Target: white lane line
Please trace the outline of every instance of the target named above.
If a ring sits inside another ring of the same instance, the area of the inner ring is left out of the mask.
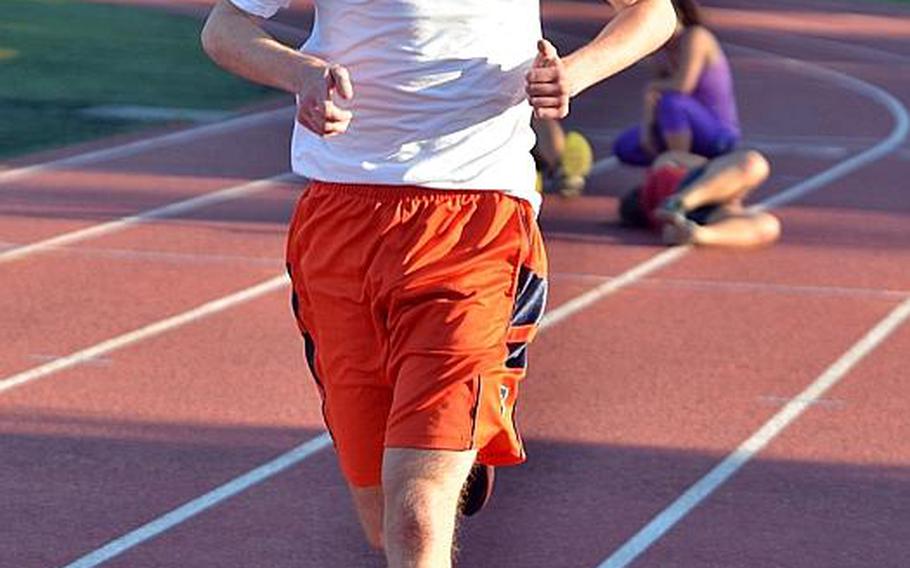
[[[795,36],[784,36],[778,33],[774,33],[773,38],[777,41],[788,41],[803,46],[807,43],[821,44],[829,48],[833,47],[839,50],[839,52],[850,52],[859,57],[864,57],[869,62],[881,64],[886,60],[891,63],[905,65],[910,63],[910,56],[861,44],[847,43],[842,40],[837,40],[816,36],[809,36],[805,35]]]
[[[776,406],[782,406],[795,402],[808,406],[832,409],[837,409],[845,407],[847,403],[841,399],[823,398],[815,400],[810,400],[774,395],[763,395],[757,398],[760,403]]]
[[[284,108],[247,115],[217,123],[204,125],[154,137],[148,138],[46,162],[0,171],[0,184],[7,183],[40,173],[52,170],[84,165],[131,156],[138,153],[174,144],[186,142],[199,138],[221,134],[255,126],[278,119],[291,121],[293,107]]]
[[[91,117],[110,119],[153,122],[178,121],[204,123],[210,123],[218,121],[224,121],[230,119],[232,114],[228,111],[142,105],[114,104],[104,104],[81,109],[78,113]]]
[[[620,239],[606,235],[579,233],[574,233],[562,231],[547,231],[546,236],[548,240],[559,240],[611,245],[621,244]]]
[[[135,261],[148,261],[178,264],[240,264],[266,266],[273,268],[282,264],[284,260],[280,257],[267,255],[257,256],[222,254],[201,254],[174,252],[159,250],[146,250],[88,247],[52,247],[53,251],[66,251],[68,255],[75,255],[87,257],[115,259],[126,262]],[[10,248],[16,245],[9,243]],[[279,230],[275,234],[282,234]],[[4,245],[0,243],[0,250]]]
[[[129,549],[158,535],[220,503],[237,495],[265,480],[286,470],[330,445],[331,441],[327,433],[323,433],[311,439],[270,461],[165,514],[129,533],[82,557],[69,564],[64,568],[91,568],[109,560]]]
[[[790,400],[758,430],[708,473],[694,484],[602,563],[598,568],[621,568],[627,566],[723,484],[802,414],[807,408],[821,400],[824,394],[844,377],[861,361],[881,344],[902,324],[910,317],[910,299],[902,302],[799,394]]]
[[[616,168],[621,165],[618,159],[613,155],[595,161],[592,167],[590,174],[591,176],[598,175]]]
[[[769,141],[756,138],[743,138],[739,147],[755,149],[772,156],[776,155],[797,156],[827,160],[841,159],[859,144],[846,145],[777,141]],[[591,140],[599,140],[611,145],[621,131],[615,130],[599,131],[595,129],[586,128],[578,130]],[[615,157],[611,155],[596,162],[592,174],[599,174],[614,168],[620,164],[606,163],[600,164]]]
[[[833,365],[723,461],[647,524],[634,536],[600,564],[597,568],[619,568],[627,566],[728,479],[799,416],[806,407],[805,401],[819,397],[845,375],[854,365],[879,344],[910,315],[910,300],[905,300]],[[903,104],[885,90],[849,75],[810,63],[787,58],[773,53],[743,46],[736,46],[739,50],[781,58],[789,69],[816,76],[841,85],[849,90],[870,98],[883,105],[894,119],[894,125],[889,135],[876,145],[805,180],[769,198],[751,209],[756,210],[768,209],[791,202],[886,156],[904,143],[910,129],[910,116]]]
[[[541,325],[541,329],[554,325],[583,310],[605,297],[642,279],[646,276],[680,259],[691,250],[686,247],[674,247],[666,250],[643,262],[614,278],[566,302],[545,315]]]
[[[823,286],[781,284],[770,282],[757,282],[729,280],[673,278],[643,278],[637,284],[644,286],[681,288],[691,290],[738,292],[750,294],[759,293],[837,297],[871,298],[901,301],[910,297],[910,290],[840,286]],[[616,276],[603,274],[572,272],[551,272],[548,277],[554,281],[560,279],[603,282],[615,280]]]
[[[890,133],[884,140],[862,152],[856,154],[786,190],[773,195],[754,208],[759,211],[790,202],[848,175],[863,166],[882,158],[901,146],[905,141],[910,131],[910,118],[903,104],[890,93],[879,87],[844,73],[823,67],[807,62],[772,54],[781,60],[785,67],[795,72],[805,72],[839,84],[848,90],[872,99],[883,105],[894,119],[895,123]],[[735,50],[764,55],[769,55],[767,51],[737,45]]]
[[[96,357],[83,360],[80,364],[101,367],[107,367],[112,364],[112,360],[110,358]],[[40,361],[44,362],[53,361],[59,359],[59,355],[42,354],[42,352],[28,355],[28,359],[35,361]]]
[[[153,220],[171,217],[204,207],[224,202],[260,192],[270,188],[275,184],[300,179],[293,174],[287,173],[281,175],[238,185],[166,205],[111,221],[64,233],[43,240],[17,247],[0,251],[0,264],[20,259],[33,254],[121,231],[127,228]]]
[[[277,276],[253,286],[206,303],[174,316],[149,324],[38,366],[0,380],[0,394],[28,383],[44,378],[61,371],[98,358],[127,346],[155,336],[242,303],[287,286],[288,280],[285,275]]]
[[[853,150],[866,147],[880,141],[881,137],[862,135],[814,134],[788,134],[756,133],[754,129],[750,129],[749,133],[743,140],[743,145],[760,145],[775,148],[781,148],[807,152],[814,148],[821,146],[829,151],[836,149]],[[598,127],[586,125],[582,128],[575,128],[587,137],[602,139],[615,138],[625,130],[621,128],[614,128]],[[741,48],[735,45],[733,51]]]

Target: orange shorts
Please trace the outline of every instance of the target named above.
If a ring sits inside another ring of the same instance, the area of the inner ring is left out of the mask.
[[[546,255],[531,205],[498,192],[430,190],[416,187],[348,185],[312,182],[301,197],[290,227],[287,252],[288,269],[293,283],[292,305],[305,342],[305,354],[323,401],[323,414],[346,478],[356,487],[380,484],[383,449],[387,447],[445,450],[478,449],[478,461],[495,466],[521,463],[526,458],[515,420],[515,405],[526,366],[526,350],[542,316],[546,298]]]

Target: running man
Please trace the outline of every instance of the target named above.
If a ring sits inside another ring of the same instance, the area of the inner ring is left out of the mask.
[[[466,493],[482,502],[489,490],[493,466],[517,464],[526,459],[513,410],[526,363],[526,350],[542,315],[546,293],[546,258],[535,215],[541,198],[535,190],[530,116],[559,119],[568,114],[570,97],[625,68],[657,48],[671,35],[675,19],[669,0],[615,0],[617,14],[590,43],[562,59],[541,35],[538,0],[316,0],[316,19],[311,36],[299,51],[283,46],[265,32],[260,18],[270,17],[290,0],[220,0],[209,16],[202,35],[204,49],[217,63],[240,76],[296,94],[297,113],[292,146],[293,170],[311,180],[299,202],[288,233],[287,262],[293,285],[293,302],[308,361],[323,399],[324,418],[369,543],[384,550],[390,566],[450,567],[459,498],[473,469]]]
[[[664,242],[669,245],[688,244],[705,246],[750,247],[770,244],[778,239],[781,231],[779,220],[767,211],[752,211],[744,207],[743,200],[766,180],[770,172],[768,161],[756,150],[736,152],[710,160],[693,154],[674,152],[663,153],[648,171],[643,185],[632,190],[622,198],[619,210],[620,221],[629,226],[649,227],[662,232]]]

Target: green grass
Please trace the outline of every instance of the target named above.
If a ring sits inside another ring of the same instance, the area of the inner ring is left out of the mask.
[[[140,128],[149,124],[87,117],[79,113],[84,108],[106,104],[125,104],[220,110],[231,109],[274,92],[233,78],[210,63],[201,50],[198,39],[201,23],[192,18],[133,7],[100,5],[69,0],[0,0],[0,158]]]

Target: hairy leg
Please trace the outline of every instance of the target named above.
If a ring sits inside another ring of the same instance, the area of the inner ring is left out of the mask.
[[[383,459],[384,525],[384,544],[389,567],[446,568],[451,566],[457,508],[462,489],[476,457],[476,451],[452,451],[387,448]]]
[[[547,119],[533,118],[531,123],[537,138],[537,143],[535,147],[535,151],[539,157],[547,166],[551,170],[555,170],[559,164],[565,145],[565,133],[559,122],[553,119]]]
[[[706,205],[722,203],[736,204],[740,202],[753,190],[766,180],[771,170],[767,161],[760,153],[753,151],[741,151],[711,160],[705,172],[680,192],[678,200],[684,210],[690,211]]]
[[[377,550],[383,550],[383,520],[384,498],[381,486],[359,487],[351,485],[350,489],[353,501],[367,541],[371,547]]]

